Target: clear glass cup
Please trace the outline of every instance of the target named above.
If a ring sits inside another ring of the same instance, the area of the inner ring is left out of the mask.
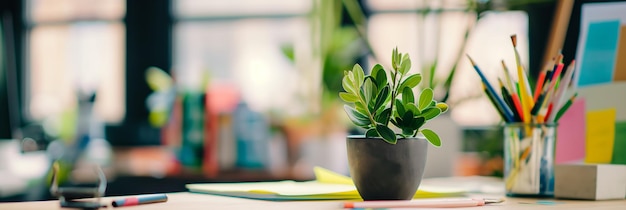
[[[505,187],[507,196],[525,196],[550,197],[554,195],[554,152],[556,137],[556,131],[557,125],[553,123],[547,124],[534,124],[513,123],[504,125],[504,146],[505,168],[504,175]]]

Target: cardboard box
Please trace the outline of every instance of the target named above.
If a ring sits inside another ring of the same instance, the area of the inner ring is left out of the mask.
[[[555,191],[554,193],[556,198],[595,200],[626,199],[626,165],[596,164],[560,164],[555,166]]]

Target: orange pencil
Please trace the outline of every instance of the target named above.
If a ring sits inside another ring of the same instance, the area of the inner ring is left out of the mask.
[[[536,102],[538,98],[542,91],[543,87],[547,74],[548,69],[550,69],[550,67],[554,65],[555,58],[553,58],[551,62],[547,63],[540,73],[537,81],[535,86],[534,101]]]

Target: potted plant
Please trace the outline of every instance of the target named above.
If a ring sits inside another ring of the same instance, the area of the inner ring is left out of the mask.
[[[392,53],[392,69],[388,72],[379,63],[372,67],[370,74],[366,75],[360,65],[355,64],[352,70],[344,73],[342,84],[345,92],[340,92],[339,96],[345,103],[344,108],[349,118],[354,125],[365,129],[365,134],[348,136],[347,141],[348,159],[350,172],[360,196],[365,200],[408,200],[413,197],[421,181],[425,165],[428,142],[437,147],[441,146],[441,141],[438,135],[432,130],[423,128],[426,122],[435,118],[448,109],[447,104],[435,101],[433,97],[433,91],[428,87],[421,89],[416,97],[414,90],[422,80],[421,75],[409,73],[411,62],[408,55],[399,53],[396,47]]]

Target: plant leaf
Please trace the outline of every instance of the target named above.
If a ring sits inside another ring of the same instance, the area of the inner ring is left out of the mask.
[[[360,126],[366,126],[370,124],[371,124],[371,122],[367,116],[361,113],[352,107],[347,105],[344,105],[344,109],[347,114],[349,118],[355,125]]]
[[[377,109],[380,107],[382,107],[384,103],[387,99],[389,96],[389,89],[390,89],[388,85],[383,87],[379,95],[377,96],[376,101],[374,105],[374,108]]]
[[[415,115],[420,115],[421,113],[421,112],[418,108],[414,103],[407,103],[409,104],[405,104],[405,108],[408,112],[408,110],[412,111]]]
[[[379,88],[384,86],[387,85],[387,72],[385,72],[385,69],[380,64],[376,64],[373,68],[372,66],[372,72],[370,72],[370,75],[374,78],[376,82],[376,86]]]
[[[397,127],[400,127],[397,121],[395,120],[397,119],[392,119],[394,118],[390,119],[390,122]]]
[[[355,82],[356,80],[356,85],[357,85],[355,89],[357,89],[363,84],[361,83],[364,79],[364,71],[360,65],[359,64],[355,64],[353,67],[354,77]]]
[[[418,105],[420,110],[423,110],[430,105],[430,104],[433,99],[433,93],[432,89],[428,88],[427,88],[423,90],[422,91],[420,94],[419,101]]]
[[[407,87],[405,87],[402,91],[402,99],[403,103],[415,103],[415,100],[413,92],[411,88]]]
[[[376,122],[381,123],[379,124],[387,125],[389,121],[391,113],[391,108],[386,108],[388,109],[384,109],[380,114],[376,116]]]
[[[402,116],[397,118],[396,120],[398,123],[398,129],[399,127],[402,131],[403,130],[411,129],[410,126],[413,120],[413,116],[414,114],[411,110],[407,110]]]
[[[379,65],[376,66],[380,66],[380,68],[381,70],[374,73],[373,71],[371,75],[375,76],[375,80],[378,88],[379,87],[388,86],[387,82],[388,82],[386,73],[383,69],[382,71],[382,66]]]
[[[394,48],[393,49],[391,52],[391,66],[394,68],[392,69],[397,69],[398,67],[398,47]]]
[[[448,109],[448,105],[445,103],[438,103],[437,102],[436,107],[440,109],[442,113],[445,113]]]
[[[413,130],[417,130],[425,124],[426,120],[424,117],[418,117],[414,118],[414,124],[411,125],[411,127]]]
[[[402,59],[400,70],[400,72],[403,76],[404,75],[410,70],[411,66],[411,61],[408,55],[408,53],[405,53]]]
[[[402,129],[402,134],[405,138],[407,136],[411,136],[413,135],[415,131],[409,128],[404,128],[406,129]]]
[[[375,137],[379,137],[379,136],[375,128],[371,128],[367,130],[365,134],[366,137],[368,138]]]
[[[391,144],[395,144],[397,143],[397,139],[394,132],[391,129],[384,125],[380,124],[376,124],[376,130],[381,137],[387,142]]]
[[[432,145],[436,147],[440,147],[441,145],[441,141],[438,135],[433,131],[429,129],[422,129],[421,132]]]
[[[429,84],[430,88],[434,88],[436,84],[435,83],[434,79],[435,75],[435,71],[437,67],[438,60],[436,58],[433,63],[430,66],[430,67]]]
[[[350,75],[352,74],[349,72],[347,72],[346,76],[345,74],[342,80],[342,85],[343,89],[347,91],[348,93],[357,94],[357,89],[354,88],[354,81],[352,81]]]
[[[355,95],[351,93],[344,92],[340,92],[339,95],[341,99],[348,103],[354,103],[358,101],[358,97]]]
[[[404,126],[405,122],[403,121],[401,117],[397,117],[393,119],[391,119],[395,121],[394,125],[399,128],[405,127]]]
[[[395,99],[395,101],[397,117],[404,115],[404,114],[406,111],[406,110],[401,100],[397,99]]]
[[[438,116],[441,112],[442,111],[438,108],[436,107],[432,107],[424,110],[421,115],[422,116],[427,120],[433,119],[434,118]]]
[[[406,118],[403,117],[403,121],[404,120],[407,122],[405,126],[405,129],[410,129],[414,131],[418,129],[425,121],[426,120],[422,117],[406,116],[405,116]],[[414,134],[413,132],[412,134]]]
[[[355,103],[355,109],[361,113],[365,115],[367,115],[368,112],[365,106],[362,102],[358,101],[356,102]]]
[[[365,103],[369,105],[372,100],[374,99],[375,95],[377,92],[376,87],[373,81],[372,80],[373,78],[369,76],[365,78],[364,84],[362,89],[363,91],[363,98],[365,99]]]
[[[408,77],[400,84],[399,89],[399,90],[403,90],[404,88],[405,87],[414,88],[421,82],[422,78],[421,74],[413,74]]]
[[[403,116],[402,115],[402,120],[406,122],[406,125],[402,127],[407,127],[407,125],[411,124],[414,117],[414,114],[411,110],[407,110]]]

